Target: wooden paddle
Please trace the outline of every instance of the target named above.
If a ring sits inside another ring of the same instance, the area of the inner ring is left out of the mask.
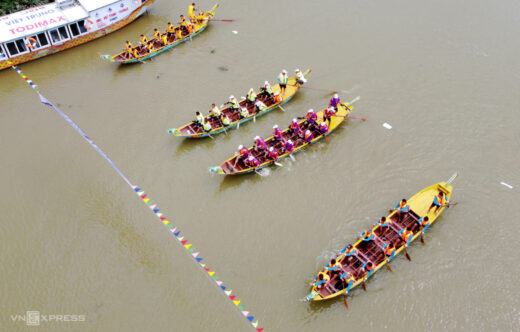
[[[347,118],[352,119],[358,119],[363,121],[364,122],[368,119],[361,117],[357,117],[348,115]]]
[[[234,22],[238,20],[235,19],[212,19],[209,21],[213,21],[228,22]]]
[[[408,260],[411,261],[411,258],[407,252],[407,249],[405,245],[404,249],[405,251],[405,255]]]
[[[346,297],[347,297],[347,293],[345,293],[344,296],[344,304],[346,308],[347,309],[348,309],[348,305]]]
[[[277,106],[284,112],[286,112],[284,108],[280,105]]]
[[[389,263],[387,262],[386,266],[389,271],[393,273],[393,272],[390,266],[389,267]]]

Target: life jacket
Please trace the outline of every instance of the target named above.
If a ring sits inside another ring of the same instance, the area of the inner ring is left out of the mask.
[[[328,281],[330,280],[330,278],[326,272],[320,272],[318,275],[318,279],[319,281],[319,276],[320,274],[323,275],[323,280]]]
[[[372,263],[373,264],[369,266],[368,262],[365,266],[365,270],[368,272],[369,272],[374,269],[374,264]]]
[[[411,231],[407,231],[405,228],[403,232],[401,235],[402,238],[407,242],[408,242],[410,236],[413,236],[413,232]]]
[[[162,36],[162,40],[165,46],[166,45],[168,44],[168,38],[166,34]]]
[[[193,33],[193,24],[190,23],[187,25],[189,34]]]
[[[269,94],[273,94],[273,92],[271,86],[269,84],[265,84],[264,87],[265,91]]]
[[[290,128],[294,130],[294,132],[298,133],[300,131],[300,127],[298,122],[291,122],[290,127]]]
[[[256,147],[260,150],[264,150],[267,146],[264,140],[262,139],[264,138],[260,138],[255,141]]]
[[[250,167],[255,167],[259,166],[260,162],[259,164],[258,158],[257,160],[254,156],[252,159],[249,159],[248,157],[247,161]]]
[[[274,98],[275,103],[280,103],[282,100],[282,96],[280,95],[275,95]]]
[[[309,113],[309,111],[306,116],[308,122],[310,123],[314,123],[317,119],[317,114],[314,112]]]
[[[351,281],[354,282],[355,280],[354,276],[351,273],[348,272],[344,273],[344,274],[343,278],[347,284],[351,282]]]
[[[394,253],[392,252],[395,252],[395,248],[394,247],[390,248],[390,246],[387,246],[384,250],[385,255],[390,256]]]
[[[247,148],[244,147],[239,150],[239,154],[243,156],[248,155],[249,155],[250,152],[249,151]]]
[[[287,141],[284,146],[285,150],[287,153],[291,153],[294,149],[294,145],[290,143]]]
[[[361,235],[363,235],[363,239],[367,239],[374,235],[371,231],[366,231]]]
[[[383,226],[385,224],[392,224],[392,221],[390,219],[386,219],[385,222],[382,222],[381,218],[378,223],[379,226]]]
[[[214,115],[219,116],[221,115],[221,113],[220,109],[216,106],[212,106],[211,111]]]
[[[419,221],[420,221],[420,225],[424,227],[428,225],[430,223],[429,220],[427,221],[424,220],[424,217],[421,217]]]
[[[241,111],[240,115],[244,118],[246,118],[249,114],[247,108],[245,108],[245,107],[241,109]]]
[[[181,16],[180,21],[179,23],[184,26],[188,25],[187,24],[187,21],[185,17],[183,16]]]
[[[236,98],[234,98],[230,100],[230,102],[233,108],[239,108],[239,104]]]
[[[338,98],[336,98],[332,97],[329,104],[330,104],[330,106],[335,108],[340,103],[340,99]]]
[[[205,122],[203,126],[204,130],[208,132],[211,131],[212,128],[210,123],[209,122],[208,120],[207,122]]]
[[[309,131],[309,132],[306,131],[304,135],[304,140],[307,142],[309,142],[313,140],[314,138],[314,137],[312,133],[312,132]]]
[[[334,109],[328,108],[325,111],[325,115],[328,117],[330,117],[334,115],[335,113]]]
[[[197,114],[196,119],[199,124],[204,124],[204,116],[202,115],[198,115]]]
[[[176,33],[176,38],[178,39],[182,39],[183,37],[182,38],[182,33],[181,29],[178,29]]]
[[[169,33],[173,33],[175,32],[175,28],[173,24],[169,24],[167,28],[167,32]]]
[[[146,37],[147,36],[142,36],[140,40],[143,45],[147,43],[148,41]]]
[[[263,111],[267,109],[267,106],[262,102],[261,101],[257,101],[255,104],[255,106],[260,110],[258,111]]]
[[[441,193],[437,194],[434,198],[434,203],[439,206],[442,206],[444,203],[444,197],[445,197],[443,193]]]
[[[269,149],[268,154],[269,158],[273,160],[277,160],[279,155],[277,151],[273,149],[273,151],[270,151]]]
[[[278,80],[279,84],[287,84],[288,82],[288,76],[281,73],[278,77]]]
[[[328,127],[326,123],[322,123],[319,125],[319,129],[320,133],[324,134],[328,132]]]
[[[161,36],[161,32],[158,30],[154,32],[154,38],[159,39]]]
[[[129,42],[127,42],[126,45],[126,47],[128,51],[132,51],[133,45]]]
[[[282,131],[278,128],[276,128],[274,132],[274,135],[277,140],[281,140],[283,136],[283,135]]]
[[[346,249],[345,254],[346,254],[348,255],[356,252],[356,249],[353,247],[349,249],[348,248]]]
[[[257,96],[255,92],[253,91],[252,91],[248,93],[247,99],[253,102],[255,101]]]
[[[409,206],[408,203],[403,203],[403,201],[402,201],[395,207],[400,210],[398,211],[405,212],[408,210],[409,210]]]
[[[223,125],[228,126],[230,123],[230,119],[226,116],[225,115],[222,119],[222,121]]]
[[[134,49],[133,52],[133,56],[136,58],[140,57],[139,56],[138,50],[136,49]]]

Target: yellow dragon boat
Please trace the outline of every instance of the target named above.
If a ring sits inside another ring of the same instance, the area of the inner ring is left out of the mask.
[[[351,286],[349,291],[365,282],[370,274],[362,267],[368,262],[372,262],[373,268],[372,274],[388,264],[389,258],[384,252],[383,246],[392,242],[396,250],[395,256],[406,249],[406,244],[398,232],[410,226],[413,233],[412,242],[422,235],[423,229],[418,222],[420,217],[429,216],[430,227],[446,208],[457,203],[448,203],[440,207],[438,211],[434,209],[427,213],[435,197],[439,192],[444,193],[449,202],[453,188],[451,184],[456,177],[456,172],[448,181],[435,184],[424,189],[411,197],[407,202],[410,208],[409,212],[400,215],[396,209],[385,218],[391,221],[390,226],[382,227],[377,224],[371,229],[374,236],[373,240],[367,241],[360,239],[352,245],[355,250],[355,254],[347,255],[345,249],[334,259],[341,264],[340,270],[332,274],[332,278],[321,285],[313,285],[310,293],[306,296],[305,300],[320,301],[326,300],[347,294],[346,284],[340,280],[340,275],[349,272],[355,280]]]

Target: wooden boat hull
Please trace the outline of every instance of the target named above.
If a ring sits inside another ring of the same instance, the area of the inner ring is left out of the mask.
[[[110,62],[122,64],[129,64],[141,62],[147,60],[160,54],[187,41],[191,40],[202,32],[206,29],[208,25],[210,20],[214,15],[215,10],[219,7],[217,3],[213,8],[208,11],[204,13],[206,20],[201,23],[194,23],[194,31],[192,34],[188,35],[181,39],[157,49],[150,53],[139,57],[140,58],[124,59],[118,59],[119,55],[126,53],[126,51],[124,51],[112,56],[108,55],[101,55],[102,58]]]
[[[281,103],[272,104],[267,107],[267,109],[256,114],[251,114],[247,117],[236,121],[231,122],[229,126],[225,127],[221,126],[212,129],[209,133],[204,131],[192,132],[192,129],[185,129],[188,128],[193,128],[193,121],[179,128],[172,128],[168,130],[168,133],[173,134],[174,136],[186,138],[202,138],[209,137],[209,135],[216,135],[235,128],[240,124],[247,122],[266,114],[290,101],[299,89],[301,87],[296,84],[296,77],[291,77],[286,88],[285,97]],[[273,92],[279,92],[280,90],[279,84],[277,84],[272,87]],[[221,110],[223,113],[230,112],[230,107],[226,107]],[[304,74],[305,78],[310,74],[311,70],[309,68]],[[244,105],[246,99],[242,99],[239,103],[240,105]],[[208,118],[209,115],[204,117]]]
[[[347,103],[338,105],[338,110],[335,117],[332,117],[328,132],[324,134],[317,136],[311,141],[308,143],[304,143],[295,147],[291,153],[286,153],[280,154],[278,160],[284,159],[290,155],[295,153],[318,141],[332,132],[340,125],[351,112],[354,106],[350,104]],[[210,167],[210,171],[217,174],[230,175],[246,174],[263,168],[269,166],[275,162],[274,160],[267,160],[263,162],[257,167],[253,167],[237,170],[229,170],[234,163],[236,156],[232,156],[219,166]],[[316,113],[318,118],[318,123],[323,121],[324,109]],[[265,140],[269,147],[269,142],[273,141],[274,137],[271,136]],[[307,120],[302,120],[299,123],[301,127]],[[288,128],[282,131],[284,134],[288,132]],[[253,146],[248,150],[253,154]]]
[[[422,217],[428,215],[430,222],[430,230],[432,225],[446,208],[442,206],[436,214],[434,214],[434,208],[428,214],[427,211],[432,203],[435,196],[441,189],[447,196],[450,200],[453,187],[445,182],[440,182],[422,190],[410,198],[408,201],[410,208],[414,215]],[[307,297],[307,299],[315,301],[321,301],[331,299],[346,293],[344,289],[335,292],[331,292],[328,290],[319,289],[315,286],[313,286],[310,293]],[[366,280],[365,276],[358,277],[351,287],[350,291],[361,284]],[[382,268],[388,263],[388,259],[386,258],[379,264],[375,266],[373,274]],[[421,236],[421,230],[414,231],[412,242]],[[345,254],[341,254],[337,256],[336,260],[341,262],[346,258]],[[397,249],[395,254],[396,256],[406,248],[404,244]],[[387,219],[394,219],[396,216],[396,210],[387,216]],[[363,241],[360,239],[352,246],[358,248]],[[377,225],[373,229],[374,233],[381,231],[381,227]]]

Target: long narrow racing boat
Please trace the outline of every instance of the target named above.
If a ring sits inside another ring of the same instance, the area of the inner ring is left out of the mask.
[[[317,125],[312,127],[305,118],[298,123],[302,131],[310,130],[314,138],[310,142],[306,142],[303,137],[295,133],[288,128],[282,131],[282,140],[277,140],[273,135],[265,140],[267,148],[273,147],[278,155],[278,159],[271,159],[266,153],[257,151],[253,146],[248,149],[249,153],[259,161],[259,165],[253,168],[247,164],[245,159],[240,158],[236,155],[228,159],[219,166],[210,167],[210,171],[213,173],[229,175],[243,174],[255,171],[272,164],[298,151],[328,135],[338,127],[352,111],[354,103],[358,101],[361,97],[358,97],[349,103],[339,104],[336,113],[331,118],[330,124],[326,133],[321,133]],[[289,139],[294,143],[294,148],[290,153],[284,149],[284,145]],[[317,116],[317,123],[323,122],[325,109],[315,113]]]
[[[149,59],[193,38],[204,31],[215,14],[215,10],[219,7],[217,3],[213,8],[199,15],[197,19],[193,24],[193,30],[190,34],[187,29],[184,29],[179,26],[175,27],[175,31],[180,30],[182,38],[177,38],[175,33],[169,34],[166,32],[162,34],[160,39],[153,38],[145,45],[140,45],[133,47],[131,52],[126,50],[114,55],[101,55],[102,58],[111,62],[122,64],[127,64],[140,62]],[[163,40],[162,36],[166,36],[165,40]]]
[[[249,121],[265,114],[290,101],[301,87],[296,81],[296,76],[288,78],[288,83],[283,98],[280,102],[276,102],[272,97],[265,94],[258,94],[256,99],[265,104],[266,108],[262,111],[257,112],[255,106],[247,103],[244,97],[239,103],[240,108],[247,108],[249,116],[240,119],[240,112],[235,111],[229,106],[221,110],[222,114],[226,116],[230,119],[230,123],[228,126],[224,126],[221,120],[214,118],[209,115],[205,116],[205,121],[210,121],[211,129],[208,133],[200,126],[196,125],[195,120],[179,128],[172,128],[167,131],[175,136],[187,138],[200,138],[218,134],[239,126],[242,123]],[[274,94],[281,92],[279,84],[278,84],[272,86],[272,90]],[[306,77],[310,74],[311,70],[309,69],[302,74]]]
[[[451,182],[457,177],[456,172],[448,181],[435,184],[424,189],[411,197],[407,202],[410,208],[409,212],[400,213],[396,209],[385,218],[392,222],[387,226],[383,227],[377,224],[371,229],[374,236],[372,240],[366,241],[360,238],[353,246],[353,253],[349,257],[346,252],[340,253],[335,259],[341,266],[337,272],[332,272],[332,278],[319,286],[313,285],[310,294],[307,295],[306,300],[320,301],[330,299],[346,293],[346,284],[339,278],[342,273],[350,273],[355,280],[351,286],[350,290],[366,281],[368,273],[362,266],[371,261],[374,267],[372,274],[387,264],[390,258],[384,253],[383,246],[390,243],[395,246],[395,255],[406,249],[406,244],[398,232],[409,227],[413,233],[412,242],[421,236],[423,229],[418,222],[421,217],[428,216],[430,225],[433,224],[450,203],[443,204],[438,211],[434,208],[428,211],[436,195],[441,192],[450,200],[453,188]]]

